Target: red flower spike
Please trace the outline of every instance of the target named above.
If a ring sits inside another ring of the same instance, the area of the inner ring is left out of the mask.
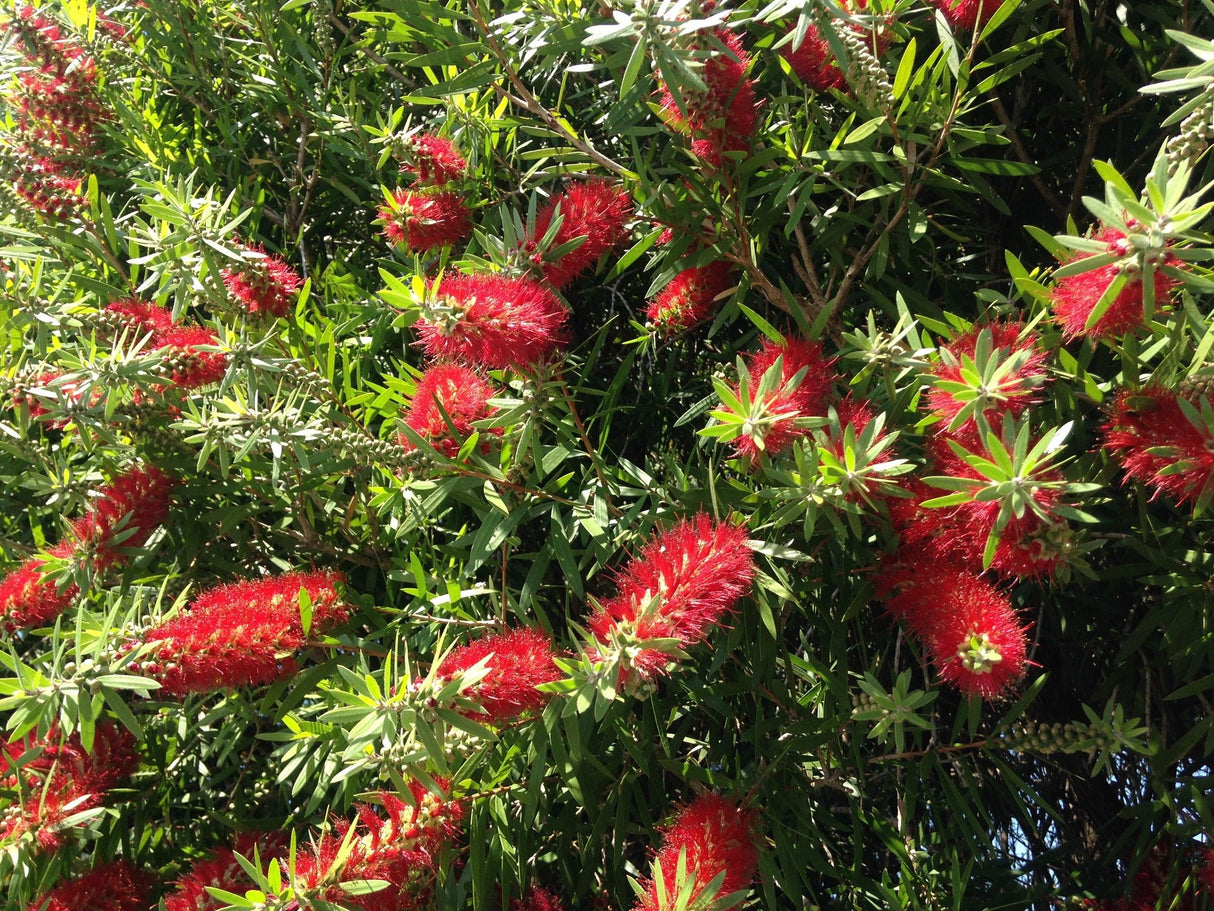
[[[680,110],[674,95],[663,82],[661,104],[663,118],[673,127],[687,132],[692,139],[692,153],[715,168],[722,164],[725,153],[747,151],[758,121],[759,104],[756,99],[753,82],[744,76],[750,61],[738,33],[726,28],[717,28],[713,34],[724,46],[726,51],[715,53],[705,62],[702,75],[708,91],[683,93],[684,110]]]
[[[1003,4],[1004,0],[929,0],[933,5],[942,12],[953,29],[972,31],[985,25]]]
[[[1127,334],[1144,325],[1143,286],[1140,278],[1128,281],[1109,308],[1091,329],[1087,329],[1087,321],[1105,291],[1118,276],[1118,263],[1110,263],[1095,269],[1062,278],[1056,282],[1051,295],[1054,314],[1068,339],[1080,336],[1103,339]],[[1155,306],[1161,309],[1165,308],[1178,282],[1157,268],[1153,273]],[[1092,239],[1108,244],[1109,252],[1124,254],[1128,251],[1126,235],[1117,229],[1104,227]],[[1163,260],[1162,265],[1174,265],[1178,261],[1168,253]],[[1066,262],[1073,262],[1093,255],[1081,252]]]
[[[225,352],[203,351],[199,348],[219,346],[218,336],[212,329],[196,326],[184,327],[178,325],[159,334],[155,341],[156,350],[162,352],[170,372],[171,384],[181,389],[192,389],[218,382],[223,379],[227,369],[228,357]]]
[[[11,807],[0,822],[0,842],[28,838],[39,851],[54,851],[66,844],[71,831],[85,824],[79,822],[69,825],[66,821],[75,814],[101,806],[108,792],[123,783],[140,764],[134,738],[130,732],[111,723],[96,726],[92,753],[84,751],[78,734],[73,734],[61,743],[59,733],[53,729],[46,737],[6,743],[0,751],[0,771],[6,774],[4,785],[17,789],[19,776],[24,800],[20,805]],[[40,755],[16,771],[13,762],[33,749],[41,749]]]
[[[169,329],[174,325],[171,312],[168,308],[156,304],[136,297],[131,297],[112,302],[104,308],[104,312],[114,314],[126,328],[141,335],[151,333],[153,337]]]
[[[467,162],[450,140],[430,133],[423,133],[411,138],[408,143],[408,149],[412,154],[414,161],[403,166],[401,171],[415,172],[417,185],[440,187],[465,175],[467,167]]]
[[[752,881],[759,861],[753,838],[759,816],[753,811],[738,807],[732,800],[706,792],[678,812],[665,834],[653,865],[661,874],[663,889],[660,895],[656,878],[643,883],[645,890],[635,907],[636,911],[673,911],[676,907],[697,908],[708,898],[704,890],[718,875],[725,874],[714,900],[718,902],[731,894],[746,890]],[[682,885],[678,877],[681,856],[686,874],[695,879],[690,900],[684,905],[676,905]],[[735,906],[713,903],[713,911],[722,911]]]
[[[463,814],[463,805],[432,793],[415,781],[410,781],[411,803],[392,793],[382,792],[377,795],[383,809],[367,804],[356,807],[355,821],[341,820],[313,842],[311,849],[298,852],[295,870],[298,890],[312,900],[332,902],[364,911],[411,911],[425,906],[437,872],[437,852],[458,834]],[[386,881],[387,887],[372,893],[354,895],[341,888],[341,884],[371,879]],[[351,827],[354,831],[344,863],[339,861],[340,849]],[[436,778],[441,787],[447,784]]]
[[[405,246],[409,251],[425,253],[455,244],[467,237],[471,230],[471,222],[467,206],[461,197],[453,192],[419,192],[399,189],[394,195],[392,204],[379,207],[379,218],[384,224],[383,233],[391,243]]]
[[[258,257],[244,260],[239,266],[225,268],[222,274],[224,285],[245,311],[250,314],[266,314],[273,317],[285,317],[294,306],[296,294],[302,283],[301,276],[279,255],[266,255],[261,245],[250,245],[243,248]]]
[[[60,590],[56,582],[43,573],[44,560],[32,556],[16,569],[9,572],[0,583],[0,623],[7,632],[48,625],[68,608],[78,593],[78,587],[73,583]],[[52,549],[51,553],[65,558],[71,554],[70,546],[65,544]]]
[[[455,274],[444,275],[434,292],[435,304],[415,326],[428,355],[440,359],[448,359],[489,368],[525,367],[548,359],[564,348],[568,312],[553,292],[542,284],[525,278],[513,278],[497,274]]]
[[[556,894],[539,886],[531,886],[521,898],[513,899],[510,904],[509,911],[564,911],[564,905]]]
[[[529,250],[545,235],[558,210],[562,218],[551,246],[556,247],[583,237],[581,245],[552,262],[540,262],[544,278],[556,289],[564,289],[578,276],[592,269],[604,255],[624,242],[628,235],[626,224],[634,213],[631,197],[625,190],[605,180],[589,180],[573,184],[550,200],[537,214],[535,235],[528,243]]]
[[[763,402],[755,402],[759,416],[768,420],[756,422],[752,433],[745,433],[731,441],[736,455],[756,463],[762,450],[772,455],[783,451],[809,431],[797,425],[797,418],[825,415],[835,380],[833,369],[834,359],[826,358],[819,342],[787,336],[780,343],[765,339],[760,350],[749,357],[747,366],[752,394],[756,391],[765,373],[774,366],[777,359],[782,359],[781,380],[774,392]],[[803,371],[804,375],[794,386],[793,379]],[[740,385],[733,390],[740,399]]]
[[[139,871],[122,861],[102,864],[89,872],[61,884],[43,894],[28,905],[27,911],[145,911],[153,906],[151,890],[154,880],[149,874]]]
[[[998,500],[969,502],[946,508],[921,507],[922,502],[944,495],[941,489],[928,486],[917,479],[911,479],[904,486],[913,496],[891,504],[891,516],[905,552],[920,551],[925,562],[940,561],[965,566],[981,572],[988,539],[998,520],[1001,504]],[[1024,578],[1052,577],[1059,568],[1067,563],[1074,543],[1070,527],[1063,519],[1051,515],[1062,494],[1056,486],[1043,486],[1034,491],[1034,500],[1049,518],[1043,518],[1030,509],[1008,521],[1002,529],[990,568],[1007,575]],[[937,439],[931,448],[936,462],[930,474],[977,480],[982,476],[953,452],[943,439]],[[1061,472],[1049,469],[1038,476],[1039,481],[1049,484],[1063,480]],[[985,456],[984,448],[974,436],[959,438],[967,448]]]
[[[718,301],[733,285],[731,264],[722,260],[703,266],[681,270],[648,306],[647,315],[649,320],[662,335],[671,336],[686,330],[711,317],[715,311]]]
[[[553,661],[555,654],[552,640],[539,629],[524,628],[485,637],[456,649],[445,658],[437,672],[440,679],[449,680],[487,659],[485,676],[462,693],[464,697],[480,705],[485,713],[466,712],[467,717],[496,724],[510,721],[523,714],[543,709],[551,695],[537,691],[536,686],[556,680],[561,676]]]
[[[638,557],[629,562],[617,580],[618,595],[602,603],[587,621],[595,640],[594,646],[601,652],[629,649],[636,652],[627,659],[643,680],[651,680],[666,673],[670,656],[661,650],[643,647],[645,640],[671,638],[684,647],[701,643],[750,590],[754,569],[754,555],[747,543],[746,528],[717,522],[703,513],[689,520],[683,520],[645,544]]]
[[[1014,323],[993,322],[985,325],[975,325],[939,349],[940,358],[929,376],[944,383],[933,384],[926,393],[927,409],[942,419],[945,427],[949,427],[971,401],[978,401],[977,412],[995,411],[999,415],[1006,412],[1017,418],[1028,406],[1038,402],[1034,392],[1050,378],[1044,368],[1046,354],[1036,347],[1036,335],[1030,333],[1021,338],[1021,328]],[[979,338],[983,331],[989,333],[991,350],[981,364],[976,362]],[[984,369],[991,374],[989,382],[982,376]],[[953,384],[967,387],[958,390]],[[970,426],[971,418],[962,426]]]
[[[846,79],[826,40],[822,38],[817,27],[810,24],[800,45],[794,49],[792,43],[785,44],[780,50],[780,54],[789,64],[795,75],[808,86],[818,92],[825,92],[831,89],[845,90],[847,86]]]
[[[472,369],[456,364],[440,364],[428,368],[419,379],[405,423],[447,458],[456,458],[462,444],[475,430],[473,423],[493,416],[499,410],[488,402],[499,391]],[[407,451],[415,447],[403,433],[399,438],[400,445]],[[492,428],[487,432],[501,437],[502,428]],[[488,452],[490,443],[486,442],[481,446],[482,452]]]
[[[903,561],[882,570],[877,589],[891,615],[907,624],[908,629],[925,645],[942,679],[956,686],[967,695],[994,700],[1023,676],[1026,667],[1027,635],[1006,595],[977,573],[955,564],[924,559],[921,552],[902,550]]]
[[[1163,492],[1179,504],[1195,503],[1214,478],[1214,437],[1207,426],[1195,424],[1183,410],[1179,393],[1155,385],[1137,391],[1122,390],[1114,399],[1109,420],[1104,429],[1104,447],[1125,469],[1127,478],[1139,481],[1152,488],[1156,496]],[[1190,402],[1196,412],[1200,403]]]
[[[334,585],[343,579],[339,573],[313,572],[291,574],[223,586],[203,592],[190,604],[190,609],[146,632],[144,641],[159,646],[133,668],[161,682],[162,692],[170,696],[212,692],[242,686],[262,685],[289,676],[297,668],[293,654],[308,644],[309,639],[343,622],[350,608],[342,603]],[[309,635],[304,635],[298,594],[303,588],[311,600],[312,622]]]
[[[227,891],[241,893],[254,887],[247,874],[237,860],[236,855],[251,859],[257,852],[264,866],[272,859],[282,858],[288,856],[289,840],[285,833],[246,832],[238,835],[231,847],[222,846],[214,849],[206,856],[194,863],[186,874],[177,881],[175,891],[165,897],[165,911],[218,911],[223,905],[222,901],[213,897],[206,891],[207,886]]]
[[[171,491],[176,482],[155,466],[136,466],[106,485],[88,513],[72,524],[73,548],[91,551],[95,571],[101,572],[115,564],[122,565],[128,558],[123,549],[141,547],[156,529],[164,523],[168,516]]]

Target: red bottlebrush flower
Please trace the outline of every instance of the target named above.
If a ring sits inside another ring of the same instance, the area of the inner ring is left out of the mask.
[[[12,404],[14,408],[26,407],[32,420],[50,415],[51,409],[47,407],[45,398],[32,393],[29,387],[46,388],[57,393],[60,398],[73,403],[80,402],[82,398],[78,381],[60,381],[64,374],[55,372],[44,372],[22,381],[14,390]],[[48,426],[62,430],[69,422],[64,419],[55,419],[47,422]],[[102,391],[94,388],[94,396]]]
[[[89,872],[60,884],[37,898],[28,906],[27,911],[145,911],[153,906],[151,898],[152,877],[122,861],[102,864]]]
[[[408,149],[412,154],[414,161],[402,166],[402,171],[415,172],[417,185],[441,187],[452,181],[462,178],[466,174],[467,162],[450,140],[433,134],[423,133],[412,138],[408,144]]]
[[[826,40],[822,38],[817,27],[811,24],[808,28],[800,45],[795,48],[791,43],[784,45],[780,50],[780,54],[789,64],[795,75],[811,88],[819,92],[824,92],[833,89],[845,90],[848,86],[845,77]]]
[[[46,157],[34,158],[18,156],[20,169],[15,182],[15,191],[31,208],[45,216],[62,219],[70,217],[87,205],[87,200],[82,191],[82,178],[65,174],[62,165]]]
[[[904,551],[919,550],[926,560],[937,560],[981,570],[988,539],[997,522],[1002,504],[1000,500],[974,501],[943,508],[923,507],[922,502],[944,495],[945,491],[928,486],[913,478],[905,486],[913,497],[891,504],[891,514]],[[1034,489],[1033,498],[1048,519],[1027,508],[1021,516],[1011,518],[1002,529],[990,568],[1007,575],[1025,578],[1050,577],[1068,561],[1074,542],[1070,527],[1065,521],[1052,515],[1062,496],[1056,484],[1064,479],[1060,472],[1050,469],[1037,475],[1035,480],[1043,485]],[[982,476],[947,446],[939,443],[933,447],[936,461],[933,474],[978,481]],[[974,443],[969,449],[981,451],[981,444]]]
[[[1194,873],[1197,890],[1199,894],[1203,894],[1209,898],[1214,898],[1214,848],[1204,847],[1198,853],[1197,860],[1194,866]]]
[[[798,418],[825,415],[835,378],[832,366],[835,360],[826,358],[819,342],[787,336],[782,342],[764,341],[760,350],[749,357],[748,368],[750,378],[751,412],[745,416],[750,427],[732,441],[736,455],[757,463],[760,452],[775,454],[786,449],[809,431],[798,425]],[[782,364],[781,377],[775,391],[761,399],[757,397],[757,390],[765,373],[774,367],[779,358]],[[740,383],[734,390],[736,396],[742,399]],[[802,379],[794,383],[799,373]]]
[[[410,911],[424,906],[437,872],[437,852],[458,834],[463,814],[463,805],[431,792],[415,781],[410,781],[411,803],[388,791],[377,794],[386,819],[374,805],[359,805],[354,822],[342,820],[315,840],[310,850],[301,850],[296,857],[296,880],[299,892],[313,901],[337,902],[366,911]],[[372,879],[388,882],[388,887],[365,895],[349,894],[340,884]],[[351,826],[356,830],[344,861],[338,855]]]
[[[499,410],[488,402],[497,392],[495,387],[470,368],[454,364],[440,364],[428,368],[420,377],[405,423],[447,458],[456,458],[463,442],[475,431],[473,423],[493,416]],[[413,450],[413,445],[403,433],[398,440],[406,450]],[[488,432],[498,436],[502,434],[502,428],[491,428]],[[488,442],[482,444],[482,451],[488,451]]]
[[[66,843],[69,832],[86,824],[80,821],[67,822],[75,814],[101,806],[108,792],[123,783],[138,767],[139,759],[134,738],[127,730],[110,723],[96,726],[92,753],[84,751],[78,734],[73,734],[61,743],[59,733],[53,730],[45,737],[6,743],[0,751],[0,773],[6,773],[5,784],[21,790],[23,799],[19,806],[12,806],[0,822],[0,841],[28,840],[36,850],[54,851]],[[41,754],[16,769],[13,762],[37,748]]]
[[[953,29],[972,30],[983,27],[1003,5],[1004,0],[929,0],[933,5],[942,12]]]
[[[435,306],[415,325],[427,354],[438,359],[449,359],[490,368],[524,367],[548,359],[564,346],[568,312],[550,288],[531,280],[494,274],[446,274],[434,290]]]
[[[925,645],[941,677],[968,695],[993,700],[1023,676],[1026,666],[1027,634],[1007,596],[977,573],[956,565],[923,557],[921,552],[903,549],[903,562],[882,571],[878,592],[884,597],[886,606]]]
[[[222,274],[224,285],[245,311],[251,314],[267,314],[273,317],[284,317],[291,311],[295,301],[295,295],[302,283],[301,277],[281,256],[267,255],[261,245],[250,245],[243,248],[250,256],[244,259],[239,266],[225,268]]]
[[[681,270],[649,305],[647,312],[648,320],[663,334],[669,336],[686,330],[711,317],[719,300],[733,285],[731,264],[722,260],[703,266]]]
[[[168,369],[171,383],[181,389],[192,389],[218,382],[223,379],[227,369],[228,355],[221,351],[201,351],[201,347],[217,347],[219,343],[218,335],[211,329],[198,326],[177,326],[161,332],[155,340],[156,350],[164,354],[165,364]]]
[[[1122,390],[1114,399],[1109,420],[1104,429],[1104,446],[1125,469],[1127,477],[1149,485],[1157,494],[1165,493],[1179,504],[1196,502],[1214,479],[1214,436],[1207,425],[1194,423],[1181,406],[1182,397],[1178,392],[1157,386],[1150,386],[1139,391]],[[1200,402],[1185,401],[1200,412]]]
[[[562,217],[551,246],[557,247],[579,238],[584,238],[582,244],[554,261],[545,262],[537,255],[545,279],[557,289],[564,289],[576,278],[594,267],[605,254],[624,242],[628,235],[626,224],[633,214],[632,199],[626,191],[606,180],[589,180],[573,184],[550,200],[537,214],[535,235],[528,243],[529,250],[545,235],[558,211]]]
[[[88,513],[72,524],[73,549],[91,551],[95,570],[100,573],[112,565],[125,563],[127,559],[124,549],[141,547],[168,516],[170,496],[175,481],[155,466],[136,466],[114,480],[104,488]]]
[[[933,383],[926,396],[928,409],[950,426],[966,410],[968,415],[966,426],[973,421],[973,414],[991,411],[1019,416],[1028,406],[1037,402],[1036,389],[1050,378],[1044,369],[1046,355],[1036,347],[1036,336],[1030,333],[1021,338],[1017,324],[997,322],[974,326],[940,349],[940,358],[930,375]],[[985,331],[990,342],[979,352],[979,341]]]
[[[702,78],[707,87],[706,91],[683,91],[684,110],[680,108],[675,96],[663,82],[661,102],[662,116],[672,127],[685,131],[692,137],[692,153],[712,166],[721,166],[724,153],[746,151],[757,124],[759,107],[752,82],[744,75],[751,61],[737,33],[727,28],[718,28],[713,33],[724,47],[724,52],[714,53],[704,64]]]
[[[437,674],[442,680],[450,680],[486,660],[484,676],[462,693],[464,697],[480,705],[484,713],[466,712],[467,717],[499,725],[523,714],[544,708],[551,696],[536,690],[537,686],[557,680],[560,675],[554,663],[554,647],[551,639],[539,629],[524,628],[485,637],[457,649],[449,654],[440,665]]]
[[[39,557],[31,557],[15,570],[9,572],[0,583],[0,622],[7,632],[47,625],[67,609],[78,594],[78,588],[73,582],[61,590],[53,579],[49,578],[42,568],[46,563]],[[59,545],[50,552],[56,556],[67,557],[72,553],[68,545]]]
[[[511,901],[508,911],[564,911],[564,905],[560,899],[555,893],[538,886],[531,886],[522,897]]]
[[[453,192],[419,192],[399,189],[393,196],[393,202],[380,207],[379,218],[384,224],[383,232],[391,243],[404,245],[410,251],[424,253],[455,244],[467,237],[472,227],[467,206],[461,197]]]
[[[796,76],[815,91],[824,92],[834,88],[845,92],[848,87],[845,76],[829,44],[816,26],[811,24],[807,29],[801,44],[795,48],[791,42],[784,45],[780,50],[780,55],[785,59]],[[847,28],[862,38],[875,55],[880,56],[888,47],[891,38],[884,31],[876,28],[871,30],[857,23],[839,23],[839,27]],[[867,9],[867,0],[841,1],[841,8],[846,12],[859,12]],[[795,26],[788,34],[793,34],[796,30]]]
[[[350,611],[340,598],[334,586],[343,578],[337,572],[296,573],[227,585],[203,592],[190,604],[190,609],[146,632],[144,642],[155,646],[133,669],[159,681],[165,695],[180,696],[269,683],[291,674],[297,668],[293,654],[308,644],[309,636],[322,633],[343,621]],[[299,591],[307,591],[313,616],[309,635],[303,631]]]
[[[236,854],[251,860],[256,852],[264,865],[270,860],[287,856],[289,848],[289,838],[283,833],[246,832],[238,835],[231,847],[222,846],[214,849],[206,856],[194,863],[189,870],[176,884],[177,888],[165,898],[165,911],[218,911],[223,905],[222,901],[213,897],[206,891],[207,886],[233,892],[242,892],[254,887],[247,874],[237,860]]]
[[[718,904],[728,896],[747,889],[754,877],[759,859],[753,837],[759,818],[754,811],[738,807],[732,800],[708,792],[696,798],[678,812],[665,834],[653,865],[655,872],[660,871],[663,889],[659,890],[656,878],[644,882],[645,891],[635,906],[636,911],[672,911],[677,907],[693,908],[709,907],[709,898],[704,889],[718,876],[725,874],[711,906],[716,911],[724,911],[738,903]],[[690,900],[684,906],[677,903],[683,885],[678,876],[681,856],[687,876],[694,879]]]
[[[136,297],[131,297],[112,302],[104,308],[104,312],[114,314],[124,327],[141,334],[151,334],[155,336],[173,327],[172,315],[170,309]]]
[[[1128,281],[1108,309],[1092,328],[1086,328],[1089,317],[1105,291],[1118,276],[1118,263],[1110,263],[1092,270],[1064,277],[1056,282],[1051,295],[1055,317],[1062,326],[1067,337],[1085,336],[1100,339],[1127,334],[1144,325],[1143,284],[1140,278]],[[1153,272],[1154,296],[1156,308],[1165,308],[1178,281],[1157,269]],[[1114,228],[1103,227],[1093,239],[1106,243],[1110,252],[1124,254],[1129,250],[1125,234]],[[1168,253],[1162,261],[1162,265],[1174,265],[1177,260]],[[1084,259],[1093,254],[1080,252],[1067,262]]]
[[[671,657],[663,650],[643,647],[647,639],[676,639],[681,647],[699,644],[734,608],[737,602],[750,591],[754,568],[754,556],[747,544],[746,528],[717,522],[703,513],[689,520],[682,520],[644,545],[639,556],[630,561],[617,580],[618,595],[602,603],[587,621],[595,640],[594,647],[601,653],[624,651],[628,663],[645,681],[664,674]],[[629,677],[628,668],[621,669],[622,676]]]

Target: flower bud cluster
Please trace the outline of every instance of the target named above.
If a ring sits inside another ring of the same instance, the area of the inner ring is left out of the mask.
[[[1167,155],[1169,164],[1174,168],[1183,161],[1196,159],[1214,140],[1214,84],[1210,84],[1205,90],[1203,98],[1194,110],[1181,122],[1178,135],[1167,142]]]
[[[1074,722],[1046,724],[1029,721],[1002,732],[987,745],[1009,750],[1039,754],[1089,752],[1093,750],[1111,750],[1120,744],[1113,734],[1097,726],[1084,722]]]

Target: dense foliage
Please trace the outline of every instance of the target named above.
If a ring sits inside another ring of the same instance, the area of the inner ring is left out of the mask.
[[[1210,756],[1214,750],[1214,547],[1214,340],[1209,142],[1214,139],[1214,4],[1091,0],[619,0],[147,0],[104,7],[69,0],[13,7],[3,15],[0,258],[6,352],[0,442],[2,792],[0,876],[10,909],[599,908],[1199,908],[1214,895]]]

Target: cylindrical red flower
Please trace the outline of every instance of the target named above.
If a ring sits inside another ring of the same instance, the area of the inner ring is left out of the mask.
[[[413,252],[424,253],[455,244],[467,237],[471,230],[471,222],[467,206],[461,196],[454,192],[399,190],[393,196],[393,202],[380,207],[378,216],[384,224],[384,234],[391,243],[402,245]]]
[[[1118,263],[1110,263],[1095,269],[1064,277],[1056,282],[1051,295],[1054,314],[1068,337],[1085,336],[1098,339],[1124,335],[1144,325],[1143,284],[1140,277],[1128,280],[1104,315],[1089,329],[1087,323],[1097,303],[1118,275]],[[1153,273],[1155,307],[1165,309],[1178,282],[1157,268]],[[1110,252],[1125,254],[1129,249],[1125,234],[1114,228],[1103,227],[1092,239],[1107,243]],[[1081,252],[1067,261],[1072,262],[1094,255]],[[1168,254],[1159,265],[1171,265],[1177,261]]]
[[[671,657],[664,651],[643,647],[646,639],[676,639],[681,647],[701,643],[750,590],[754,571],[754,555],[747,543],[747,529],[701,515],[684,520],[650,540],[618,576],[618,595],[602,603],[587,621],[596,647],[603,655],[621,649],[632,649],[627,662],[642,678],[651,679],[665,673]]]
[[[673,911],[677,908],[711,907],[716,911],[723,911],[736,905],[720,903],[726,896],[746,890],[753,879],[758,863],[755,839],[758,817],[754,811],[740,807],[730,799],[706,792],[679,811],[666,831],[653,865],[655,870],[660,870],[663,888],[659,890],[656,878],[643,882],[644,892],[634,907],[636,911]],[[690,899],[684,904],[678,903],[684,884],[679,875],[680,865],[694,882],[690,889]],[[706,887],[722,873],[723,879],[713,901],[705,892]]]
[[[16,789],[20,778],[21,792],[28,796],[18,805],[11,807],[0,821],[0,841],[28,839],[35,850],[52,851],[66,844],[69,834],[85,824],[79,821],[68,822],[74,815],[102,805],[108,792],[123,783],[140,764],[134,738],[130,732],[111,723],[103,723],[96,726],[92,751],[84,751],[78,732],[64,739],[56,729],[44,737],[10,741],[0,748],[0,775],[4,775],[3,785]],[[32,750],[40,750],[39,755],[22,763],[19,768],[14,764]]]
[[[382,809],[370,804],[358,805],[354,822],[341,820],[297,854],[295,870],[297,890],[312,901],[338,902],[365,911],[412,911],[424,906],[437,873],[438,851],[458,834],[463,814],[462,804],[431,792],[415,781],[410,782],[410,802],[390,792],[376,794]],[[340,885],[364,880],[380,880],[389,884],[381,890],[365,894],[351,894]],[[351,827],[356,830],[344,855],[341,850]]]
[[[137,297],[128,297],[113,302],[104,307],[104,312],[112,314],[126,327],[139,334],[151,333],[154,337],[174,326],[171,311],[167,308]]]
[[[240,265],[225,268],[222,274],[224,285],[244,310],[250,314],[267,314],[274,317],[284,317],[292,310],[297,292],[302,283],[301,276],[279,255],[267,255],[261,245],[249,245],[242,249],[254,255],[242,261]]]
[[[497,392],[495,387],[470,368],[455,364],[439,364],[429,367],[420,378],[405,423],[448,458],[455,458],[465,440],[474,432],[473,423],[493,416],[499,410],[488,402]],[[407,451],[415,447],[403,433],[398,440]],[[487,432],[500,436],[502,428],[492,428]],[[487,441],[481,448],[488,451]]]
[[[969,405],[973,404],[970,419],[962,426],[968,426],[974,413],[992,411],[998,416],[1007,413],[1018,417],[1029,405],[1037,403],[1036,390],[1049,379],[1044,367],[1046,356],[1036,345],[1036,334],[1021,335],[1021,327],[1014,323],[993,322],[983,325],[976,325],[940,348],[939,359],[930,374],[933,384],[926,393],[927,409],[941,418],[946,428]],[[989,348],[979,362],[978,341],[984,331],[990,336]]]
[[[7,632],[50,624],[71,604],[78,592],[78,587],[73,583],[61,589],[43,570],[45,563],[40,557],[31,557],[16,569],[9,572],[0,583],[0,621]],[[71,554],[70,546],[63,544],[51,551],[57,556],[66,557]]]
[[[146,632],[143,641],[155,647],[132,668],[159,681],[164,695],[179,696],[268,683],[283,678],[296,670],[294,654],[308,643],[310,636],[320,634],[345,620],[349,610],[335,590],[342,575],[330,572],[296,573],[221,586],[201,593],[186,611]],[[305,636],[301,614],[300,591],[306,591],[312,614],[311,631]]]
[[[228,357],[224,351],[202,351],[203,347],[217,347],[219,343],[218,335],[212,330],[201,326],[176,326],[158,334],[155,340],[155,347],[162,355],[169,372],[171,383],[181,389],[192,389],[218,382],[223,379],[227,369]]]
[[[512,900],[509,907],[509,911],[564,911],[565,906],[557,894],[544,888],[534,885],[529,887],[523,896]]]
[[[146,911],[152,907],[151,890],[154,881],[151,876],[122,861],[103,864],[84,874],[64,882],[38,897],[28,905],[27,911]]]
[[[913,496],[890,502],[891,515],[904,551],[921,551],[925,560],[959,564],[981,572],[988,540],[999,519],[1002,502],[998,500],[975,500],[943,508],[923,507],[922,502],[945,495],[943,489],[930,487],[915,477],[902,485]],[[1046,517],[1030,509],[1009,519],[1001,530],[990,568],[1007,575],[1025,578],[1051,577],[1070,560],[1074,542],[1070,525],[1054,512],[1061,499],[1061,491],[1055,484],[1064,480],[1060,471],[1049,469],[1036,476],[1043,486],[1034,489],[1033,498]],[[931,447],[936,461],[930,474],[981,481],[983,477],[940,439]],[[967,447],[984,457],[988,457],[974,434]]]
[[[753,399],[750,427],[731,442],[737,456],[756,462],[761,451],[776,455],[810,431],[798,425],[798,418],[826,415],[836,376],[832,368],[835,359],[826,358],[820,344],[815,341],[789,336],[778,343],[766,338],[760,350],[749,356],[747,366],[750,377],[749,389]],[[779,358],[782,365],[779,383],[770,395],[759,397],[757,391],[764,374],[773,367]],[[741,398],[740,383],[733,391]]]
[[[176,482],[156,466],[135,466],[116,478],[102,489],[86,515],[72,524],[73,548],[91,551],[95,571],[101,572],[113,565],[126,562],[125,549],[141,547],[168,516],[171,491]]]
[[[606,180],[593,179],[574,183],[553,197],[537,214],[535,236],[529,240],[532,247],[545,235],[559,210],[561,220],[551,244],[554,248],[583,237],[581,245],[553,261],[540,261],[544,278],[557,289],[563,289],[579,276],[593,268],[603,255],[620,245],[627,239],[627,223],[633,214],[632,200],[626,190]]]
[[[499,634],[486,636],[453,651],[442,662],[437,672],[440,679],[449,680],[485,661],[483,677],[463,692],[464,697],[476,703],[483,709],[483,713],[469,712],[468,717],[497,724],[509,721],[525,713],[542,709],[551,696],[537,690],[536,686],[556,680],[560,675],[553,661],[555,655],[553,643],[549,636],[537,629],[522,628]]]
[[[671,126],[689,133],[693,155],[717,168],[723,163],[725,153],[746,151],[757,125],[759,105],[756,98],[753,82],[745,76],[750,60],[737,33],[727,28],[718,28],[713,33],[724,47],[724,52],[714,53],[705,63],[701,76],[707,87],[706,91],[682,91],[683,109],[664,81],[660,103],[663,117]]]
[[[468,162],[449,139],[428,133],[422,133],[410,139],[407,146],[413,160],[402,167],[402,171],[410,171],[416,173],[416,181],[419,186],[430,186],[441,187],[452,181],[462,178],[466,172]]]
[[[225,903],[207,893],[207,887],[222,889],[229,892],[244,891],[253,887],[249,877],[236,858],[237,854],[250,860],[256,852],[264,865],[272,859],[288,856],[289,840],[285,833],[246,832],[237,836],[231,847],[223,846],[214,849],[198,861],[177,881],[175,890],[164,898],[164,911],[218,911]]]
[[[942,12],[947,20],[954,29],[971,31],[986,24],[1003,4],[1004,0],[929,0],[933,5]]]
[[[715,311],[719,300],[733,285],[731,264],[724,261],[716,261],[704,266],[692,267],[680,271],[649,304],[647,311],[648,320],[664,335],[673,335],[690,328],[711,317]]]
[[[568,311],[549,288],[535,281],[496,274],[455,274],[444,275],[433,293],[433,302],[415,326],[427,353],[432,357],[459,361],[488,368],[524,367],[550,358],[564,347]]]
[[[822,38],[817,27],[810,24],[800,45],[794,48],[793,43],[785,44],[780,50],[780,54],[789,64],[795,75],[811,88],[822,93],[833,88],[842,90],[847,88],[846,78],[826,40]]]
[[[908,630],[923,643],[942,679],[958,687],[966,696],[978,696],[990,700],[998,697],[1023,676],[1026,667],[1027,636],[1008,597],[978,573],[956,564],[924,558],[918,551],[902,551],[902,560],[882,570],[877,589],[890,613],[907,624]]]
[[[1214,477],[1214,435],[1205,423],[1195,423],[1183,410],[1179,392],[1154,385],[1137,391],[1123,390],[1114,399],[1109,420],[1104,429],[1104,446],[1125,469],[1127,478],[1144,483],[1157,493],[1164,493],[1180,504],[1195,502],[1211,484]],[[1189,402],[1195,412],[1201,413],[1199,402]]]

